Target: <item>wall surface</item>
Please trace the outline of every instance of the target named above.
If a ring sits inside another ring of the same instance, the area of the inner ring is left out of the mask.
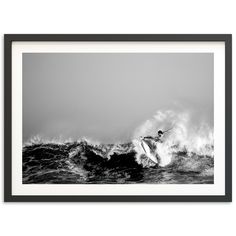
[[[225,1],[205,0],[192,1],[184,0],[175,1],[168,0],[164,1],[150,0],[143,1],[135,0],[122,0],[116,1],[102,0],[98,1],[62,0],[40,0],[35,1],[25,0],[1,0],[0,15],[0,27],[1,43],[0,52],[2,60],[0,64],[1,84],[1,122],[0,126],[1,136],[0,146],[1,154],[1,176],[0,187],[1,191],[0,210],[0,233],[5,236],[12,235],[58,235],[151,235],[193,235],[221,235],[225,233],[229,235],[235,235],[236,231],[235,227],[236,203],[141,203],[119,203],[115,204],[81,203],[3,203],[3,68],[3,33],[10,33],[178,33],[233,33],[233,44],[236,44],[235,11],[235,1],[223,0]],[[233,163],[233,172],[236,171],[235,163]],[[236,51],[233,47],[233,57]]]

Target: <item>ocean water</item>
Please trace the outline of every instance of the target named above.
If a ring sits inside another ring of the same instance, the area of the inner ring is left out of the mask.
[[[195,153],[174,145],[167,153],[165,144],[162,149],[159,145],[160,162],[157,164],[150,160],[145,154],[140,152],[137,142],[132,142],[121,144],[97,144],[83,140],[81,141],[60,143],[48,142],[31,143],[23,146],[23,184],[30,184],[34,183],[39,184],[214,184],[214,157],[210,153],[214,146],[206,146],[207,154]]]

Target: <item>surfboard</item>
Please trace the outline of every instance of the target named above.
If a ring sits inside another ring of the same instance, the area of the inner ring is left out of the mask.
[[[144,151],[145,155],[155,163],[157,164],[158,162],[157,158],[152,154],[150,149],[146,142],[143,140],[139,141],[141,142],[141,145]]]

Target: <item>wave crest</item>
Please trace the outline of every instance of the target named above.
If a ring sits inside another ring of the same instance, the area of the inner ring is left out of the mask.
[[[194,154],[202,156],[214,157],[214,138],[213,129],[205,122],[203,122],[198,125],[194,124],[190,112],[177,112],[170,110],[166,111],[158,111],[153,117],[153,118],[146,121],[139,127],[135,131],[134,136],[134,140],[138,140],[142,137],[147,136],[156,136],[158,130],[167,130],[171,128],[172,129],[164,134],[163,143],[156,143],[156,153],[160,158],[160,165],[165,166],[169,164],[173,159],[176,153],[186,153],[186,155],[190,156]],[[135,149],[137,153],[137,159],[140,161],[142,158],[143,152],[142,148],[139,147],[138,142],[135,141]]]

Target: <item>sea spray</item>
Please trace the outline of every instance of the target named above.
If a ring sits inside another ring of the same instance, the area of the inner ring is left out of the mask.
[[[201,122],[197,124],[192,121],[191,113],[186,111],[182,112],[178,112],[171,110],[167,110],[165,111],[157,111],[153,118],[147,120],[140,126],[136,129],[134,134],[133,141],[135,148],[137,161],[145,165],[148,164],[142,160],[144,160],[143,155],[145,155],[144,151],[140,145],[140,138],[147,136],[157,136],[158,129],[159,130],[165,131],[171,128],[168,132],[164,133],[163,142],[156,142],[156,155],[158,155],[160,159],[159,165],[163,167],[171,163],[171,162],[176,155],[176,153],[185,153],[189,156],[194,154],[196,155],[214,157],[214,140],[213,129],[205,122]]]
[[[23,184],[35,183],[57,184],[77,184],[94,183],[107,184],[116,183],[120,184],[127,183],[150,183],[177,184],[182,183],[186,184],[193,183],[213,183],[214,179],[214,159],[208,156],[202,156],[192,153],[190,156],[179,153],[171,153],[170,155],[174,159],[169,165],[165,164],[169,162],[167,158],[169,150],[173,150],[178,149],[175,147],[169,148],[165,145],[159,147],[159,155],[166,158],[161,159],[160,165],[157,165],[149,158],[139,150],[137,150],[138,145],[134,146],[140,141],[136,140],[132,142],[120,144],[94,144],[90,141],[83,140],[63,143],[46,142],[42,143],[28,145],[23,148]],[[159,146],[165,143],[158,143]]]
[[[63,136],[62,135],[56,138],[47,138],[40,135],[37,135],[33,136],[23,143],[23,147],[28,146],[34,145],[47,144],[61,144],[70,143],[74,141],[70,138],[63,138]]]

